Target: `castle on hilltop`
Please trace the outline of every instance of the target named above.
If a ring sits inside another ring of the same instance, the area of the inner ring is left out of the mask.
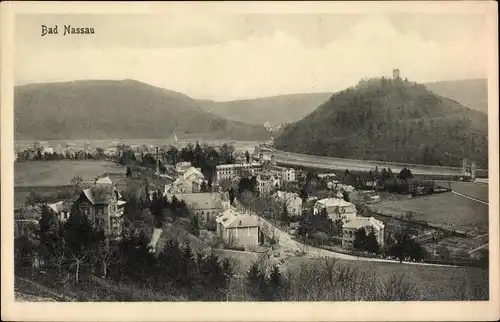
[[[400,78],[400,70],[398,69],[393,69],[393,79],[397,79]]]

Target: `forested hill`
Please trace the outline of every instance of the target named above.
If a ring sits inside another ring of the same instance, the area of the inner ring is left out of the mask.
[[[112,80],[86,80],[80,81],[24,85],[16,87],[14,92],[15,132],[15,140],[84,139],[119,138],[164,138],[172,136],[175,130],[178,134],[185,132],[206,137],[239,140],[264,140],[270,137],[263,125],[254,125],[228,120],[201,110],[199,102],[183,94],[152,86],[133,80],[116,81]]]
[[[333,93],[306,93],[302,94],[293,94],[259,98],[254,99],[230,101],[226,102],[202,101],[201,108],[228,119],[238,121],[243,121],[250,124],[257,124],[261,125],[267,122],[276,125],[295,122],[301,119],[310,113],[318,106],[326,101]]]
[[[381,78],[361,81],[358,85],[335,94],[331,98],[302,120],[287,127],[276,140],[276,148],[293,152],[335,157],[393,161],[394,162],[460,166],[462,156],[476,161],[479,168],[487,168],[487,115],[464,107],[457,102],[430,92],[425,86],[408,81]]]

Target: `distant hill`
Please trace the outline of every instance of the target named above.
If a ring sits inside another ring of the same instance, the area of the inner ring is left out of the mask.
[[[265,140],[270,135],[262,125],[252,125],[225,119],[202,110],[199,102],[183,94],[155,87],[133,80],[116,81],[94,80],[57,83],[33,84],[15,87],[14,95],[15,117],[15,140],[83,139],[120,138],[157,138],[170,137],[174,131],[178,133],[187,132],[209,138],[241,140]]]
[[[239,100],[226,102],[200,101],[201,107],[205,110],[228,119],[243,122],[262,125],[267,121],[274,125],[278,125],[286,123],[292,123],[301,119],[310,113],[323,103],[328,100],[332,93],[311,93],[307,94],[294,94],[269,97],[245,100]]]
[[[454,100],[467,107],[484,113],[488,113],[488,85],[486,79],[472,79],[468,80],[460,80],[429,83],[424,84],[428,89],[437,94]]]
[[[327,101],[333,93],[304,93],[302,94],[292,94],[244,100],[240,100],[224,102],[217,102],[206,100],[199,100],[201,108],[214,114],[232,120],[261,125],[267,121],[275,125],[297,122],[312,112],[320,105]],[[469,108],[486,113],[488,108],[487,101],[487,80],[483,79],[473,79],[467,80],[447,81],[423,84],[430,90],[439,95],[452,99]]]
[[[400,80],[382,79],[362,80],[358,85],[335,94],[327,101],[303,119],[294,124],[287,126],[275,142],[278,149],[294,152],[335,157],[393,161],[398,162],[461,166],[461,157],[467,157],[476,161],[479,167],[487,168],[487,115],[467,108],[452,100],[432,93],[423,85]]]

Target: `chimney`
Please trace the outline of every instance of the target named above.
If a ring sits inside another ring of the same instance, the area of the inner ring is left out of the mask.
[[[156,147],[156,173],[159,174],[160,174],[159,163],[159,149],[160,148]]]

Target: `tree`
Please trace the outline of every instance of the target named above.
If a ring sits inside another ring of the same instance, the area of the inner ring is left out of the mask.
[[[366,248],[366,231],[363,227],[355,231],[354,236],[355,237],[353,245],[355,249],[360,250],[365,250]]]
[[[364,250],[365,250],[372,253],[376,253],[379,249],[379,245],[376,234],[375,229],[374,231],[373,227],[369,227],[372,229],[370,229],[368,234],[366,237]]]
[[[190,233],[198,237],[200,233],[200,225],[198,216],[195,214],[193,214],[191,218],[190,229]]]
[[[75,193],[80,193],[80,192],[82,189],[83,180],[80,176],[76,176],[71,179],[71,183],[74,185],[74,189]]]
[[[40,245],[45,253],[46,259],[50,259],[53,256],[54,248],[60,241],[62,234],[60,222],[53,212],[51,211],[47,205],[43,205],[41,209],[42,214],[39,221],[39,231]]]
[[[307,186],[303,186],[300,190],[299,193],[299,197],[303,200],[301,201],[306,202],[308,198],[308,195],[306,187]]]
[[[94,255],[96,260],[101,264],[102,268],[102,278],[106,279],[109,267],[115,263],[119,261],[119,255],[117,247],[113,245],[108,242],[102,243],[97,243]]]
[[[344,191],[342,192],[343,198],[346,202],[350,202],[350,200],[349,193],[346,191]]]
[[[399,179],[403,180],[407,180],[412,178],[413,177],[411,171],[409,169],[405,168],[403,168],[400,172],[398,176]]]
[[[250,163],[250,155],[247,149],[245,152],[245,155],[246,163]]]
[[[126,169],[126,177],[130,177],[132,176],[132,172],[130,166],[127,166]]]
[[[207,192],[208,190],[207,185],[205,181],[204,180],[201,184],[200,188],[200,192]]]
[[[328,237],[326,233],[317,231],[319,232],[316,232],[311,235],[311,239],[313,240],[315,244],[319,246],[323,245],[328,241]]]
[[[32,190],[31,190],[29,195],[27,197],[25,203],[27,206],[31,206],[34,209],[38,209],[40,212],[46,203],[46,199]]]
[[[64,240],[68,247],[68,252],[72,267],[75,267],[75,282],[79,284],[80,276],[80,268],[89,258],[98,236],[86,216],[80,213],[75,206],[70,216],[64,226]]]
[[[271,272],[267,281],[267,286],[268,294],[266,300],[283,300],[284,296],[285,286],[283,278],[277,265],[272,265]]]
[[[253,300],[261,300],[264,298],[266,285],[265,276],[261,271],[258,262],[251,263],[252,264],[247,272],[245,281],[246,287],[247,292]]]
[[[281,215],[281,220],[284,225],[289,226],[290,224],[290,217],[288,212],[288,208],[286,203],[287,202],[283,203],[283,207]]]

